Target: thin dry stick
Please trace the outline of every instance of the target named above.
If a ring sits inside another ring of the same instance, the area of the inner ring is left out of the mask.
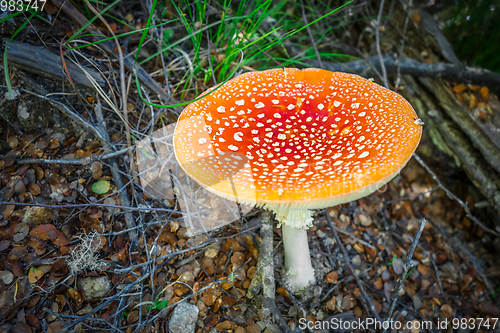
[[[305,9],[304,5],[303,0],[301,0],[301,8],[303,20],[306,26],[306,29],[309,35],[313,48],[315,52],[318,63],[320,68],[323,68],[323,65],[318,51],[317,46],[314,39],[309,25],[306,17]]]
[[[402,57],[404,51],[404,47],[406,39],[406,33],[410,15],[410,8],[412,8],[412,6],[413,0],[410,0],[408,5],[407,14],[403,31],[403,35],[402,42],[399,54],[399,57]],[[398,59],[397,72],[397,76],[395,84],[395,90],[396,92],[399,86],[401,76],[400,73],[400,63]]]
[[[112,158],[123,154],[135,148],[134,146],[131,146],[106,155],[98,155],[92,154],[94,155],[81,159],[22,159],[17,161],[16,164],[36,164],[40,163],[49,164],[53,164],[76,165],[87,165],[93,162]],[[14,155],[11,157],[18,157],[18,155]],[[20,154],[19,157],[23,157]]]
[[[127,210],[132,211],[159,211],[179,214],[183,214],[182,212],[177,210],[164,208],[146,207],[137,207],[116,205],[95,203],[90,202],[83,204],[60,204],[58,205],[44,204],[26,203],[16,202],[0,201],[0,205],[28,206],[41,207],[56,209],[67,208],[84,208],[93,207],[114,208]]]
[[[342,252],[344,256],[346,263],[351,271],[355,278],[362,295],[364,299],[363,305],[370,308],[366,311],[371,311],[375,318],[380,322],[382,322],[382,320],[375,308],[370,298],[365,289],[361,280],[353,267],[352,267],[348,253],[340,239],[340,238],[336,230],[335,226],[331,220],[327,209],[325,209],[325,215],[329,225]]]
[[[417,247],[419,240],[427,222],[426,219],[423,219],[419,229],[407,254],[403,272],[399,279],[397,287],[393,295],[391,304],[386,321],[390,321],[396,305],[399,294],[402,289],[403,284],[406,280],[409,272],[413,265],[412,260],[415,249]],[[385,327],[384,332],[388,331]]]
[[[130,129],[128,119],[127,93],[125,81],[125,69],[123,52],[120,44],[113,30],[106,21],[96,9],[92,6],[88,0],[84,0],[88,7],[104,24],[113,37],[113,39],[116,43],[116,47],[119,55],[120,83],[122,102],[122,107],[124,118],[124,123],[126,132],[127,144],[130,148],[131,144]],[[131,161],[134,159],[130,151],[129,156]]]
[[[377,20],[375,35],[376,33],[376,47],[381,67],[384,86],[388,89],[389,89],[389,85],[387,77],[387,73],[384,62],[382,58],[382,54],[380,44],[380,24],[385,0],[382,0],[380,4]]]
[[[465,203],[448,189],[444,186],[438,177],[415,152],[413,156],[421,166],[431,175],[434,180],[438,185],[437,187],[442,189],[447,194],[449,198],[457,202],[465,211],[469,219],[483,229],[483,230],[496,236],[500,236],[500,234],[491,229],[487,227],[474,216],[471,212],[469,208],[466,203]]]
[[[120,199],[122,204],[126,206],[130,206],[130,202],[128,194],[121,174],[119,170],[119,165],[116,157],[112,157],[109,161],[114,181],[118,189]],[[129,210],[128,212],[125,212],[125,220],[127,227],[130,231],[128,234],[133,248],[138,247],[139,245],[137,233],[135,229],[136,228],[136,224],[132,214]],[[102,135],[106,139],[105,143],[109,145],[110,141],[109,139],[109,135],[106,128],[104,117],[103,118],[100,102],[95,105],[95,112],[99,123],[98,128]],[[110,148],[105,148],[105,152],[109,152]]]

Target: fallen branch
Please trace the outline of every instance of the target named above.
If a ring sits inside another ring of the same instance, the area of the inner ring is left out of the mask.
[[[64,75],[64,65],[61,56],[57,55],[41,47],[12,40],[7,47],[7,60],[22,71],[26,71],[51,79],[60,80]],[[105,82],[99,73],[93,69],[89,68],[83,68],[88,73],[86,75],[82,69],[71,62],[66,62],[67,68],[70,76],[74,83],[80,85],[93,89],[94,87],[92,83],[87,76],[89,74],[99,85],[104,86]]]
[[[382,61],[388,73],[397,73],[399,68],[399,73],[422,77],[431,77],[433,78],[440,77],[455,81],[468,82],[479,85],[485,85],[496,91],[500,91],[500,74],[481,68],[442,63],[427,64],[408,58],[398,58],[387,55],[382,55]],[[374,68],[379,71],[381,70],[380,60],[378,56],[372,56],[364,60],[341,63],[322,62],[324,69],[328,70],[359,74],[363,76],[369,76],[375,74]],[[315,60],[310,60],[306,63],[314,67],[318,67],[319,63]]]

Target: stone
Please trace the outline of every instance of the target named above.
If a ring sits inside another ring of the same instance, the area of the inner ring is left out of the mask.
[[[85,291],[85,299],[88,300],[105,296],[109,292],[111,288],[111,283],[106,276],[100,276],[98,277],[87,277],[78,279],[78,285],[79,289]]]
[[[169,322],[169,333],[177,333],[181,332],[186,333],[194,333],[198,316],[199,310],[197,306],[190,304],[186,302],[180,302],[175,308]]]

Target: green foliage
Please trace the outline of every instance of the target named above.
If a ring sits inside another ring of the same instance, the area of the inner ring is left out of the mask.
[[[500,23],[500,2],[496,1],[476,0],[444,0],[444,10],[439,14],[443,28],[443,32],[447,38],[454,47],[454,51],[461,60],[466,62],[471,65],[477,65],[489,69],[493,71],[500,72]]]
[[[101,180],[96,182],[92,185],[92,191],[97,194],[101,194],[100,195],[107,193],[110,190],[111,186],[109,181],[105,180]]]

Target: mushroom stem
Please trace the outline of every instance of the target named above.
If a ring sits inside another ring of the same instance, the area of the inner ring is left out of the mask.
[[[298,291],[303,289],[315,282],[314,270],[311,263],[311,259],[308,245],[307,230],[303,229],[300,230],[284,224],[282,226],[283,239],[285,254],[285,266],[287,278],[286,279],[289,285],[293,291]]]

